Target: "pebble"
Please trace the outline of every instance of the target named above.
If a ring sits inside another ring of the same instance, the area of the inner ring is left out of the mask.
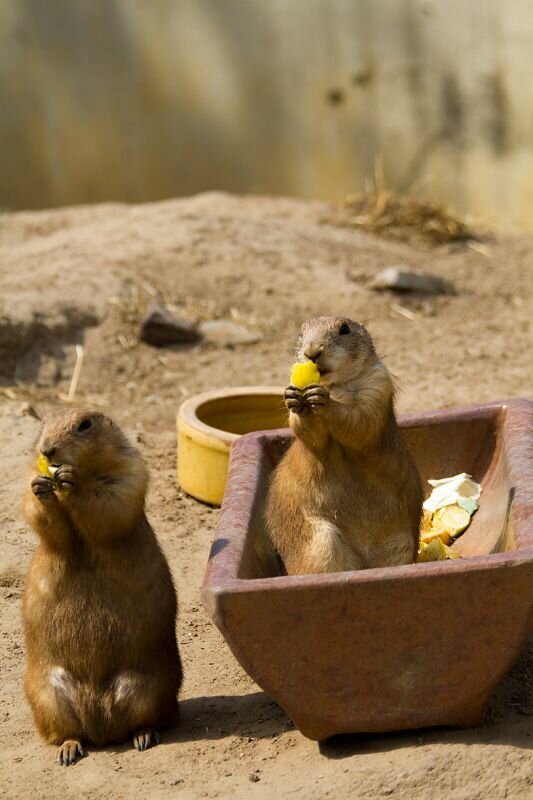
[[[167,309],[157,301],[152,301],[148,307],[146,314],[141,323],[139,335],[140,339],[146,343],[158,347],[162,347],[175,344],[192,344],[198,342],[202,337],[195,322],[178,319]]]
[[[238,344],[253,344],[259,341],[261,337],[258,333],[242,326],[229,320],[211,320],[200,323],[199,329],[206,340],[221,346],[226,346]]]
[[[38,414],[32,405],[27,402],[21,404],[18,410],[19,416],[27,416],[32,417],[38,420],[41,420]]]
[[[376,275],[374,279],[371,283],[371,288],[378,291],[389,290],[404,293],[412,293],[433,295],[440,294],[454,294],[454,289],[452,285],[440,277],[427,273],[411,271],[401,266],[393,266],[387,268]]]

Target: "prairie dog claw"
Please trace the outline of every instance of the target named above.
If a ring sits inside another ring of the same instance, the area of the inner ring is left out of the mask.
[[[291,384],[291,385],[284,390],[284,400],[288,410],[300,415],[305,409],[305,401],[303,395],[302,390]]]
[[[75,763],[79,758],[84,756],[84,752],[81,743],[77,740],[66,740],[58,749],[56,761],[59,765],[69,766]]]
[[[60,490],[70,488],[75,485],[76,481],[75,469],[71,465],[63,464],[56,469],[54,480]]]
[[[157,731],[153,729],[141,729],[135,733],[133,740],[133,744],[136,749],[142,752],[159,743],[159,735]]]
[[[40,475],[33,478],[31,482],[31,488],[34,495],[42,499],[46,498],[48,496],[53,494],[53,482],[51,478],[41,475]]]
[[[305,388],[303,394],[305,402],[314,410],[320,409],[328,403],[330,398],[329,391],[325,386],[314,384]]]

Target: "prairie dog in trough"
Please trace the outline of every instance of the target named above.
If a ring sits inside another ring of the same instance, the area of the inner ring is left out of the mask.
[[[289,413],[289,424],[296,437],[273,473],[266,509],[267,529],[272,543],[279,554],[289,575],[364,569],[414,563],[417,553],[423,493],[417,469],[400,432],[394,412],[394,383],[386,367],[375,351],[371,337],[363,325],[342,317],[322,316],[303,323],[297,345],[298,361],[314,361],[320,374],[320,382],[300,389],[291,384],[283,394]]]

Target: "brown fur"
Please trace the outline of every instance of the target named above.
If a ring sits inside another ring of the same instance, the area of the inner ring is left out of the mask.
[[[333,317],[318,317],[303,324],[296,352],[300,361],[309,358],[317,363],[321,375],[320,386],[299,391],[289,386],[285,393],[290,425],[296,438],[274,472],[266,508],[266,522],[271,540],[283,561],[288,574],[299,574],[341,571],[412,563],[416,557],[423,494],[416,466],[403,441],[394,413],[394,384],[388,371],[377,355],[367,329],[354,321]],[[348,333],[339,334],[342,324],[348,325]]]
[[[177,598],[168,566],[144,513],[148,475],[141,456],[111,419],[98,412],[82,409],[47,418],[37,447],[49,455],[50,463],[63,465],[52,480],[39,476],[34,457],[24,501],[24,515],[41,540],[31,563],[24,596],[23,613],[27,652],[25,689],[38,729],[47,742],[61,745],[58,756],[59,763],[71,764],[81,753],[84,740],[99,746],[133,737],[136,748],[144,749],[157,740],[156,728],[172,724],[177,718],[177,694],[183,677],[175,633]],[[78,430],[81,422],[91,420],[89,429]]]

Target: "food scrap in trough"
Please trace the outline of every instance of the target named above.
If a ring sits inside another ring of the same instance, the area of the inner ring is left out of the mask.
[[[421,524],[419,548],[417,562],[423,562],[461,557],[448,546],[467,529],[473,514],[477,510],[482,487],[465,472],[451,477],[440,479],[429,479],[428,483],[433,487],[431,494],[423,503],[423,515]]]

